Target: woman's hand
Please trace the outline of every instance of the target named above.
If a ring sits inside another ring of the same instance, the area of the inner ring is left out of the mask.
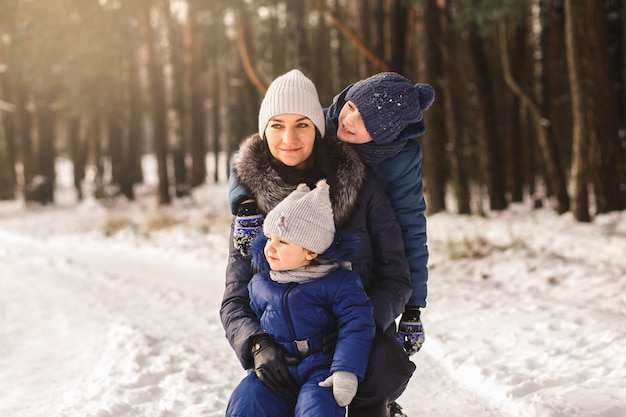
[[[291,392],[297,389],[297,383],[289,371],[288,365],[297,365],[301,360],[285,353],[281,347],[267,334],[263,334],[254,338],[252,342],[252,349],[255,371],[258,379],[274,391]]]

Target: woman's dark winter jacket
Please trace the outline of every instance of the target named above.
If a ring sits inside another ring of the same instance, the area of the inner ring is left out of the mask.
[[[413,292],[408,304],[420,307],[426,307],[428,271],[427,266],[429,255],[427,246],[426,205],[423,193],[422,174],[421,168],[422,160],[422,152],[421,145],[415,139],[423,134],[425,130],[425,125],[423,121],[409,125],[401,132],[396,140],[407,143],[397,155],[375,164],[371,164],[371,168],[381,179],[403,233],[405,248],[411,272],[411,277]],[[345,96],[351,87],[350,85],[334,98],[332,104],[326,111],[326,130],[336,132],[338,128],[338,120],[339,114],[346,101]],[[354,145],[355,150],[359,151],[359,145]]]
[[[337,140],[327,138],[322,140],[328,149],[330,161],[336,174],[337,181],[330,189],[336,226],[349,232],[357,238],[359,245],[356,255],[351,259],[353,269],[360,274],[365,289],[373,304],[376,325],[381,329],[387,329],[403,311],[411,292],[410,274],[404,248],[402,233],[380,180],[363,164],[353,149]],[[220,313],[226,336],[245,369],[253,367],[250,345],[250,338],[263,332],[258,319],[251,308],[247,286],[253,274],[249,259],[244,258],[234,247],[231,227],[230,252],[226,275],[226,285]],[[289,184],[277,172],[264,140],[256,133],[242,143],[238,157],[234,163],[234,170],[240,182],[252,195],[262,213],[266,214],[295,189],[298,184]],[[312,178],[308,183],[313,184],[323,178]]]

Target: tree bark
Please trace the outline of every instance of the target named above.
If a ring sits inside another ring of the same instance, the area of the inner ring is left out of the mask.
[[[107,104],[107,112],[108,156],[110,161],[111,171],[111,183],[117,187],[117,192],[121,192],[123,183],[127,173],[123,160],[124,156],[124,151],[123,146],[124,142],[121,110],[123,105],[119,92],[119,85],[117,85],[110,91],[109,100]]]
[[[143,142],[142,125],[142,94],[139,76],[138,51],[134,49],[130,52],[128,69],[129,89],[129,98],[128,135],[127,166],[129,170],[128,175],[128,179],[122,186],[124,195],[132,201],[134,198],[134,185],[143,181],[143,175],[141,163],[141,151]]]
[[[78,200],[82,201],[84,197],[82,187],[82,182],[85,176],[85,148],[81,142],[80,131],[81,120],[78,116],[69,117],[67,124],[69,149],[73,167],[73,182],[77,195]]]
[[[448,30],[451,24],[449,10],[443,10],[441,14],[443,47],[439,48],[442,55],[442,73],[441,78],[437,85],[438,89],[437,93],[438,111],[445,113],[445,135],[448,139],[450,164],[450,179],[456,202],[458,214],[471,214],[471,202],[469,184],[469,176],[467,168],[467,160],[465,156],[462,130],[458,128],[461,119],[458,114],[461,109],[461,100],[456,100],[458,84],[452,81],[462,79],[461,70],[464,66],[460,53],[456,31]]]
[[[36,201],[42,204],[49,204],[54,202],[54,198],[56,175],[55,170],[56,148],[55,149],[56,136],[54,127],[56,114],[52,109],[52,105],[55,95],[52,91],[41,97],[37,107],[37,134],[38,140],[37,153],[36,176],[31,183],[26,184],[29,193],[31,197],[30,201]]]
[[[329,16],[338,30],[348,38],[348,39],[362,55],[366,57],[379,71],[388,71],[389,69],[388,63],[386,62],[378,56],[364,44],[361,40],[346,24],[337,14],[332,12],[327,6],[325,0],[316,0],[318,8]]]
[[[548,172],[548,176],[558,203],[556,208],[559,213],[563,213],[569,210],[569,200],[564,173],[560,159],[558,149],[554,140],[550,137],[549,132],[546,128],[541,114],[539,108],[529,95],[524,92],[513,78],[511,72],[506,41],[506,27],[504,22],[499,22],[499,28],[500,50],[505,81],[513,93],[520,99],[523,104],[530,112],[537,136]]]
[[[580,38],[582,34],[576,33],[584,23],[583,10],[577,9],[581,4],[581,0],[565,0],[565,12],[566,22],[565,27],[568,70],[571,94],[573,127],[573,148],[571,172],[572,184],[572,212],[575,219],[581,222],[590,222],[588,184],[589,168],[587,158],[589,146],[587,133],[586,119],[584,115],[584,109],[583,96],[584,92],[583,85],[582,55]]]
[[[420,140],[423,144],[424,156],[423,160],[424,186],[427,204],[427,210],[429,214],[444,211],[446,207],[445,199],[447,178],[448,176],[446,162],[447,158],[446,147],[446,117],[451,115],[445,115],[445,101],[441,100],[441,106],[437,95],[435,103],[426,113],[427,121],[427,131]],[[442,51],[444,46],[441,41],[443,37],[443,31],[441,25],[443,11],[439,7],[436,0],[425,0],[424,7],[423,21],[424,29],[423,38],[424,58],[429,64],[426,68],[425,79],[433,84],[437,94],[446,90],[441,88],[443,65]]]
[[[585,116],[588,121],[590,144],[591,170],[596,209],[596,214],[612,211],[620,211],[626,209],[626,172],[624,166],[623,150],[620,141],[618,130],[619,123],[618,102],[613,85],[615,77],[609,54],[609,48],[604,3],[592,0],[581,0],[585,9],[586,22],[584,35],[585,53],[583,67],[585,74],[583,79],[586,102],[585,109]]]
[[[35,175],[35,165],[33,153],[32,134],[32,116],[27,107],[29,102],[29,90],[25,85],[21,84],[17,86],[15,98],[15,112],[17,120],[19,140],[19,159],[22,163],[23,181],[24,186],[30,182]]]
[[[510,161],[509,168],[507,186],[511,202],[520,203],[524,200],[524,159],[527,138],[522,120],[526,110],[518,97],[510,92],[507,96],[507,106],[509,110],[506,136],[510,138],[508,142],[507,154]],[[525,42],[528,37],[528,24],[524,22],[519,24],[511,37],[507,40],[513,52],[511,75],[512,79],[519,80],[519,85],[528,86],[533,78],[532,65],[529,65],[531,53],[525,53],[528,49]]]
[[[185,91],[184,87],[185,79],[185,75],[183,59],[184,45],[181,25],[177,21],[171,10],[171,0],[165,0],[163,9],[166,10],[166,20],[169,44],[171,71],[172,71],[170,84],[171,98],[171,105],[175,118],[170,125],[170,133],[172,137],[172,146],[171,146],[174,170],[174,180],[176,197],[182,197],[190,194],[190,186],[188,178],[188,169],[186,161],[186,156],[190,149],[190,140],[186,127],[187,113],[185,103]]]
[[[261,80],[252,61],[252,55],[250,51],[250,47],[247,40],[245,13],[241,8],[245,7],[242,4],[238,10],[237,8],[237,47],[243,68],[249,80],[254,84],[258,91],[263,95],[266,91],[268,86]]]
[[[205,182],[206,172],[205,158],[206,154],[206,146],[205,139],[206,127],[204,107],[205,98],[204,80],[202,75],[203,63],[207,61],[203,52],[203,45],[196,19],[196,8],[195,4],[190,4],[187,28],[187,55],[186,60],[189,77],[188,82],[189,93],[188,97],[190,133],[191,168],[190,183],[192,187],[200,186]],[[219,106],[219,101],[215,101],[218,93],[214,92],[213,98],[214,104]],[[215,32],[220,33],[216,27]],[[215,37],[221,37],[218,33]],[[215,57],[210,58],[216,61]]]
[[[95,168],[94,181],[94,197],[99,198],[103,197],[104,177],[104,169],[101,139],[101,120],[99,111],[94,111],[89,116],[86,136],[87,135],[86,141],[88,146],[87,158]]]
[[[469,44],[471,61],[473,68],[473,75],[476,86],[476,96],[479,133],[479,141],[482,145],[481,150],[483,169],[485,177],[491,210],[502,210],[506,209],[504,174],[501,162],[502,157],[495,124],[492,118],[497,112],[494,103],[494,99],[485,49],[484,41],[478,37],[476,26],[472,24],[469,30]]]
[[[2,118],[0,122],[3,130],[0,134],[4,136],[4,147],[5,157],[3,163],[5,167],[4,191],[0,192],[0,198],[5,199],[13,199],[17,196],[15,194],[17,187],[17,175],[15,169],[18,158],[17,152],[15,114],[15,105],[9,102],[2,102],[5,104],[0,107],[0,115]],[[0,83],[0,92],[4,98],[8,98],[12,97],[13,88],[13,84],[7,73],[0,74],[1,85]]]
[[[157,163],[158,174],[159,182],[158,186],[159,204],[163,205],[167,205],[171,204],[171,198],[169,188],[168,159],[167,120],[167,113],[164,81],[163,68],[159,51],[156,46],[150,23],[150,8],[146,5],[143,16],[143,23],[146,35],[147,48],[148,54],[148,65],[152,106],[151,105],[153,133],[153,140]]]

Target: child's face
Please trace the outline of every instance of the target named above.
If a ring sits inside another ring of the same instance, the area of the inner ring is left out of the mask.
[[[356,144],[362,144],[372,141],[372,139],[366,128],[360,113],[355,104],[351,101],[347,101],[341,110],[338,119],[338,123],[337,138],[344,142]]]
[[[264,254],[272,270],[277,271],[283,271],[290,270],[309,265],[311,260],[315,258],[317,254],[286,240],[282,239],[278,236],[273,234],[268,234],[264,250]]]

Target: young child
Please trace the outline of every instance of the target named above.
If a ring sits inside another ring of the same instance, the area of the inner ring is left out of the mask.
[[[375,332],[372,303],[365,292],[359,274],[350,270],[346,262],[357,243],[349,237],[336,234],[328,185],[322,179],[312,191],[303,183],[267,214],[262,226],[266,241],[263,252],[270,269],[256,273],[248,285],[251,306],[266,333],[252,339],[253,355],[262,355],[276,350],[267,347],[277,343],[284,351],[293,384],[291,390],[261,382],[264,369],[258,369],[245,377],[232,393],[226,412],[226,416],[300,416],[305,415],[344,416],[346,407],[356,394],[359,380],[364,377]],[[338,336],[334,353],[325,353],[323,347],[325,336],[336,332]],[[260,266],[259,240],[263,243],[261,234],[251,247],[253,264]]]
[[[424,199],[421,168],[422,156],[421,145],[414,139],[424,134],[425,128],[423,112],[431,106],[436,95],[430,85],[422,83],[414,84],[401,75],[393,72],[382,72],[349,86],[336,96],[326,112],[326,130],[334,132],[339,140],[353,145],[361,157],[383,181],[397,219],[402,228],[406,254],[409,262],[413,292],[399,323],[397,335],[399,341],[409,356],[419,351],[424,341],[424,332],[419,309],[426,307],[428,268],[428,255],[425,212],[426,206]]]

